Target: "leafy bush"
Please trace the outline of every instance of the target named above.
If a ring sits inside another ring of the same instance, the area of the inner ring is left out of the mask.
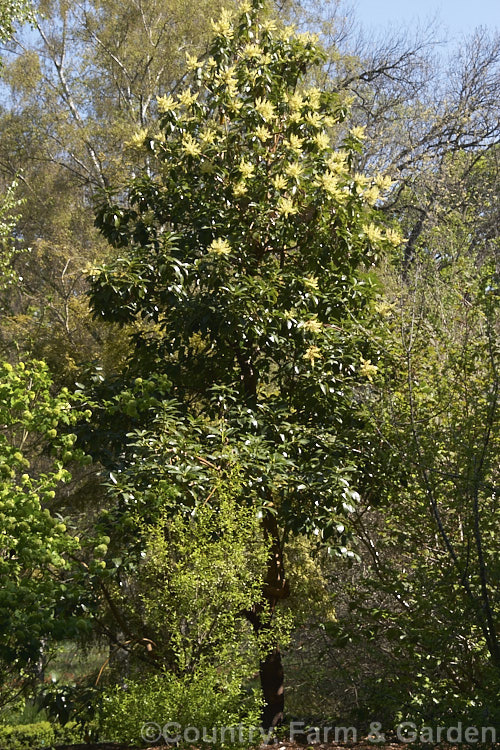
[[[33,750],[33,748],[49,747],[59,744],[70,744],[83,741],[80,728],[73,722],[69,723],[64,726],[53,724],[46,721],[33,724],[12,726],[10,725],[0,727],[0,747],[4,750]]]
[[[214,737],[213,745],[232,745],[230,732],[221,741],[221,727],[259,726],[261,702],[255,690],[245,690],[240,680],[222,680],[218,669],[206,667],[193,675],[154,675],[145,680],[129,681],[125,687],[117,687],[107,692],[103,697],[100,719],[100,737],[105,740],[138,743],[157,740],[161,731],[166,738],[180,736],[180,746],[193,744],[193,734],[184,734],[187,727],[194,727],[200,732],[200,736]]]

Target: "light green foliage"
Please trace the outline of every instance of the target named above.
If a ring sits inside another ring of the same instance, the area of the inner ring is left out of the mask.
[[[180,674],[191,674],[216,663],[221,679],[241,679],[256,668],[256,653],[266,646],[262,637],[256,638],[242,614],[260,603],[268,553],[256,510],[237,504],[243,481],[236,468],[228,473],[211,469],[211,486],[191,487],[193,497],[198,493],[196,506],[189,511],[182,501],[182,489],[176,491],[174,482],[156,476],[156,482],[145,485],[146,475],[157,475],[157,470],[151,459],[144,466],[144,476],[130,470],[119,476],[112,494],[117,501],[114,509],[103,514],[101,524],[103,544],[95,551],[106,559],[107,586],[115,615],[119,609],[121,622],[126,622],[130,649],[147,647],[147,663],[157,669],[168,669]],[[158,461],[162,447],[160,438],[156,444]],[[235,643],[240,643],[239,650],[235,651]]]
[[[33,19],[33,9],[30,0],[1,0],[0,5],[0,41],[6,41],[11,37],[14,31],[14,24],[29,21]]]
[[[3,194],[0,199],[0,291],[17,280],[17,275],[12,267],[12,261],[18,250],[14,247],[12,233],[19,216],[16,212],[24,202],[15,195],[18,187],[18,182],[14,181]]]
[[[146,621],[149,627],[161,633],[164,629],[176,656],[176,668],[183,672],[192,672],[198,664],[213,661],[215,653],[222,662],[231,660],[231,669],[235,670],[234,646],[245,634],[249,637],[248,626],[241,620],[240,613],[250,609],[261,597],[262,581],[267,555],[255,511],[238,507],[234,500],[221,496],[216,507],[212,505],[201,506],[194,517],[179,515],[169,518],[145,535],[147,542],[145,563],[141,571],[142,580],[141,593]]]
[[[3,750],[31,750],[35,747],[49,747],[55,745],[76,743],[82,740],[81,734],[75,724],[70,722],[63,727],[49,723],[48,721],[44,721],[33,724],[29,724],[14,726],[0,726],[0,743]]]
[[[75,408],[75,402],[67,391],[54,396],[50,392],[51,382],[46,366],[38,361],[25,365],[21,363],[14,367],[6,363],[0,365],[0,633],[0,661],[3,670],[18,671],[34,669],[40,656],[41,644],[48,639],[77,635],[84,619],[72,607],[77,605],[78,589],[71,585],[71,558],[80,548],[79,540],[68,531],[62,520],[49,511],[59,486],[72,478],[65,464],[83,458],[82,452],[74,447],[75,437],[69,430],[82,415]]]
[[[104,739],[138,742],[143,722],[153,721],[163,725],[172,720],[184,726],[230,726],[244,722],[257,724],[260,702],[248,679],[258,669],[258,656],[267,646],[266,639],[276,636],[276,628],[269,629],[263,637],[257,638],[243,616],[261,601],[262,581],[268,555],[256,511],[238,505],[232,497],[237,494],[238,474],[223,479],[214,472],[211,503],[201,503],[196,511],[189,515],[171,508],[172,494],[165,496],[157,484],[157,504],[164,507],[154,525],[146,524],[137,516],[121,517],[121,530],[126,539],[131,538],[135,555],[129,555],[117,569],[112,539],[107,560],[113,576],[106,585],[115,612],[119,609],[122,621],[127,623],[127,647],[140,658],[130,662],[131,674],[124,687],[105,692],[101,702],[100,733]],[[160,674],[144,674],[141,658]],[[142,647],[144,654],[134,651],[134,646]],[[126,492],[122,476],[120,492]],[[139,634],[134,644],[132,633]]]
[[[194,743],[183,739],[186,727],[197,727],[202,738],[204,730],[209,745],[215,747],[254,745],[255,741],[244,728],[259,726],[259,701],[255,692],[250,691],[245,695],[236,680],[226,680],[222,686],[220,676],[215,668],[209,667],[188,676],[164,675],[150,676],[141,680],[130,680],[122,687],[107,691],[102,699],[100,719],[101,736],[107,740],[144,744],[145,735],[140,730],[149,722],[153,740],[158,738],[158,731],[165,729],[166,738],[179,736],[179,747],[189,747]],[[193,739],[193,734],[186,733],[187,737]],[[221,728],[230,728],[223,732]]]

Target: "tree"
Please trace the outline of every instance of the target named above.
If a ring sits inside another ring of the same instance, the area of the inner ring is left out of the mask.
[[[93,199],[97,187],[122,181],[137,167],[143,169],[143,155],[129,142],[133,133],[146,126],[155,110],[155,95],[176,89],[185,73],[185,52],[195,54],[205,46],[210,16],[220,10],[217,0],[194,4],[150,1],[121,4],[110,0],[104,3],[51,3],[38,8],[30,26],[20,26],[2,45],[2,77],[5,95],[0,110],[0,174],[8,185],[17,177],[19,196],[25,203],[15,231],[19,247],[30,247],[32,252],[20,254],[15,263],[19,283],[3,295],[2,343],[5,356],[14,360],[20,350],[25,357],[47,360],[59,386],[72,388],[87,367],[99,366],[109,375],[127,351],[127,338],[111,328],[105,332],[89,315],[86,293],[85,269],[93,262],[104,260],[107,247],[93,227]]]
[[[84,415],[75,408],[75,401],[66,390],[55,397],[50,393],[51,381],[46,366],[39,361],[26,365],[21,363],[14,368],[6,362],[0,366],[0,448],[1,468],[0,491],[0,668],[2,672],[1,703],[10,701],[16,690],[21,691],[38,677],[52,651],[53,643],[64,638],[76,637],[87,629],[88,623],[82,604],[85,600],[72,559],[84,546],[53,507],[57,489],[71,479],[67,466],[69,462],[83,458],[81,451],[73,446],[77,437],[68,430]]]
[[[459,720],[498,726],[497,698],[499,681],[498,599],[498,464],[499,428],[498,225],[495,199],[498,169],[494,147],[472,154],[465,152],[448,158],[445,183],[434,211],[432,228],[424,227],[409,268],[398,258],[395,269],[385,269],[384,296],[378,301],[380,323],[368,333],[384,342],[384,353],[364,404],[371,440],[360,441],[364,448],[359,459],[365,461],[372,478],[352,519],[360,561],[339,577],[335,590],[340,621],[330,628],[331,658],[324,670],[337,669],[337,696],[349,688],[363,719],[376,715],[390,726],[403,720],[441,724]]]
[[[99,319],[126,324],[141,320],[126,377],[130,385],[111,403],[118,416],[114,430],[114,468],[132,474],[141,492],[143,512],[149,513],[157,483],[171,483],[186,511],[208,500],[206,466],[228,467],[236,455],[246,478],[239,499],[261,507],[263,528],[270,547],[264,599],[269,612],[289,593],[281,551],[290,534],[307,533],[341,554],[346,552],[346,519],[357,499],[349,442],[356,424],[356,384],[370,378],[377,365],[356,322],[369,315],[372,284],[369,270],[383,248],[400,244],[398,232],[381,228],[372,204],[389,183],[380,175],[371,181],[353,170],[354,156],[361,147],[362,130],[349,131],[338,150],[333,148],[332,135],[346,112],[340,96],[301,86],[309,71],[323,61],[323,52],[309,34],[302,38],[289,30],[279,30],[256,2],[245,5],[237,21],[226,12],[214,27],[215,38],[204,60],[190,60],[191,83],[176,96],[158,97],[159,122],[136,138],[150,158],[150,168],[128,184],[126,202],[103,202],[96,219],[101,232],[120,253],[114,263],[93,270],[90,301]],[[278,724],[283,716],[283,676],[278,643],[261,662],[261,681],[266,704],[262,722],[266,728]],[[261,604],[246,613],[257,633],[267,627]],[[121,498],[121,508],[136,504],[136,494],[128,492]],[[134,440],[124,434],[135,426],[140,429]],[[117,443],[117,424],[123,435]]]

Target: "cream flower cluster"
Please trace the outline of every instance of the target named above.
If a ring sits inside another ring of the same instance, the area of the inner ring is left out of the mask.
[[[232,248],[227,240],[220,238],[218,238],[213,240],[209,247],[209,252],[216,255],[221,256],[227,256],[232,252]]]

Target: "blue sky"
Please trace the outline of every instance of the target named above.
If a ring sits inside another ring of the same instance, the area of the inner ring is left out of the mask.
[[[492,30],[500,28],[500,0],[413,0],[352,0],[357,16],[367,31],[371,29],[379,31],[391,24],[395,28],[402,25],[411,25],[436,17],[438,21],[439,35],[451,41],[459,39],[462,34],[467,34],[479,25],[485,26]]]

